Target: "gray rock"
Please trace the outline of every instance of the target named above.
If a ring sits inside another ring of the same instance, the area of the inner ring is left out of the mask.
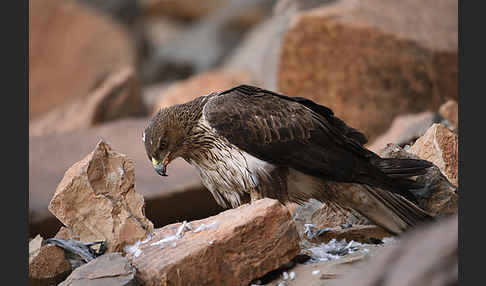
[[[128,260],[119,253],[110,253],[101,256],[74,270],[66,280],[59,284],[59,286],[78,286],[85,285],[102,286],[106,285],[115,286],[113,285],[134,286],[141,285],[135,277],[136,270]]]

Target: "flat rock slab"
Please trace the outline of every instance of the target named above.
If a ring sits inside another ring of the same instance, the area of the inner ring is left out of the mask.
[[[247,285],[254,279],[262,276],[288,262],[299,253],[299,237],[294,223],[288,210],[276,200],[268,199],[262,199],[235,209],[225,211],[215,216],[193,222],[172,224],[156,230],[151,237],[130,247],[126,248],[128,257],[137,269],[137,277],[147,285]]]
[[[121,253],[110,253],[101,256],[75,269],[72,273],[66,280],[59,284],[59,286],[79,286],[83,285],[104,286],[134,286],[141,285],[135,277],[135,269],[125,257],[123,257]]]

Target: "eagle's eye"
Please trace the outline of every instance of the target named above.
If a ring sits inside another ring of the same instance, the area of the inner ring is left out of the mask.
[[[159,143],[159,150],[164,150],[167,146],[168,141],[167,138],[160,138]]]

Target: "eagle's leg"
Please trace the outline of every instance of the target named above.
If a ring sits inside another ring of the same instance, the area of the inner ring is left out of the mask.
[[[251,189],[250,192],[250,196],[251,202],[249,203],[252,203],[257,200],[263,199],[263,196],[255,189]]]

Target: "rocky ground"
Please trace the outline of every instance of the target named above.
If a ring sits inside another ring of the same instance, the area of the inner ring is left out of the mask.
[[[209,1],[117,0],[29,0],[29,7],[29,277],[33,285],[438,285],[457,285],[458,136],[457,51],[458,32],[457,1],[447,0],[431,3],[415,0],[398,1],[310,0],[213,0]],[[230,210],[222,210],[202,185],[194,169],[182,160],[172,163],[170,180],[162,180],[153,170],[146,156],[141,137],[148,120],[162,107],[184,102],[213,91],[228,89],[239,84],[256,85],[292,96],[304,96],[329,107],[348,124],[364,132],[370,141],[365,146],[384,157],[427,159],[435,165],[415,180],[428,185],[427,195],[418,197],[420,207],[437,217],[437,222],[421,226],[399,237],[394,236],[351,211],[336,212],[325,204],[313,200],[302,206],[284,205],[268,198]]]

